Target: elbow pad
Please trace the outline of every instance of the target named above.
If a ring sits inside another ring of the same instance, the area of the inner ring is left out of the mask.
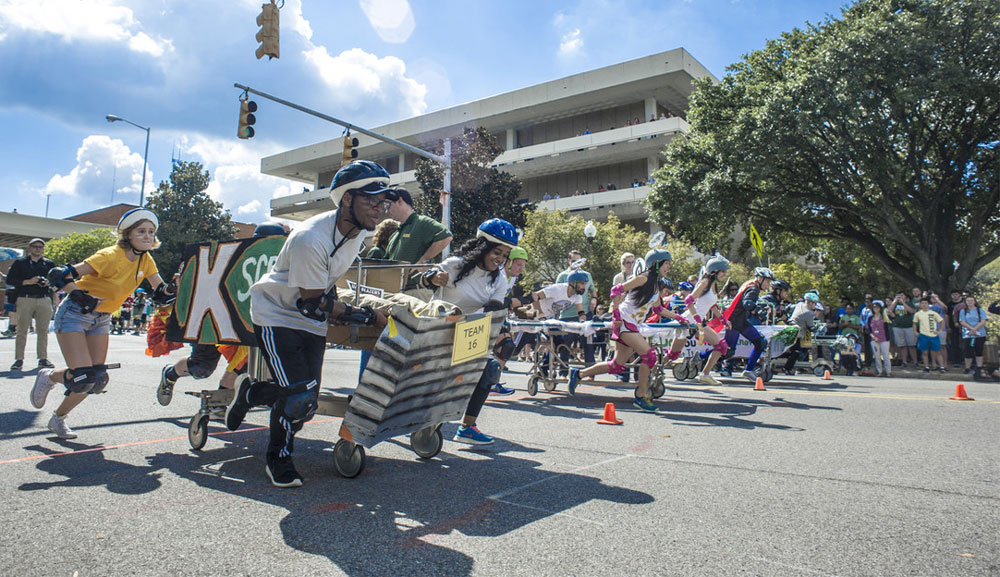
[[[335,298],[331,298],[326,294],[307,299],[299,298],[296,302],[296,307],[301,314],[310,319],[323,322],[327,320],[336,300]]]
[[[695,303],[695,299],[692,294],[690,294],[685,298],[684,302],[684,306],[690,306]]]
[[[506,310],[509,306],[502,302],[495,300],[491,300],[484,306],[483,311],[486,312],[491,312],[501,310]]]
[[[99,303],[98,299],[92,296],[85,290],[78,289],[70,292],[68,298],[73,302],[77,304],[81,307],[81,311],[85,314],[89,314],[95,310]]]
[[[625,292],[624,288],[622,284],[616,284],[611,288],[610,293],[610,298],[614,298],[621,295]]]

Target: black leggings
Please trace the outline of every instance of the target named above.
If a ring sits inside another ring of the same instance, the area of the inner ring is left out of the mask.
[[[984,337],[977,337],[973,338],[963,338],[964,345],[965,357],[967,359],[972,359],[976,357],[982,357],[984,353],[984,346],[986,338]]]

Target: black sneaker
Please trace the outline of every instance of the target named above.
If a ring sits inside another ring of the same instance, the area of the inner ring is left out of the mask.
[[[48,360],[44,358],[43,359],[39,359],[38,363],[38,367],[41,368],[47,368],[51,369],[54,368],[54,364],[53,364]]]
[[[930,371],[930,367],[928,366],[923,367],[923,373],[929,373]]]
[[[10,366],[10,370],[13,371],[21,371],[21,370],[23,366],[23,361],[21,360],[15,360],[15,362]]]
[[[168,406],[172,399],[172,392],[177,380],[172,380],[167,377],[167,371],[172,368],[173,365],[169,364],[164,366],[161,372],[161,378],[156,393],[158,403],[162,406]]]
[[[275,487],[287,488],[303,486],[303,477],[297,472],[292,461],[291,457],[280,457],[266,463],[266,472],[272,483]]]
[[[253,382],[251,378],[245,378],[240,380],[232,401],[227,408],[225,416],[226,427],[231,431],[237,430],[244,420],[247,413],[251,407],[248,398],[248,394]]]

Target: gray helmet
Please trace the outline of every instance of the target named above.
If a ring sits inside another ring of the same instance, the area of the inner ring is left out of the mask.
[[[730,262],[723,257],[716,255],[708,260],[705,266],[705,273],[708,274],[730,269]]]
[[[664,261],[672,261],[672,257],[669,251],[662,249],[653,249],[648,251],[643,259],[647,268],[651,270],[657,270],[660,264]]]
[[[765,267],[757,267],[754,271],[754,276],[757,277],[762,278],[773,281],[776,279],[773,273],[769,268]]]

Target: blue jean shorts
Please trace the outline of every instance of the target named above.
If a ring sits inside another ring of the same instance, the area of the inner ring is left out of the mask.
[[[83,313],[80,305],[67,298],[57,308],[54,319],[54,333],[72,333],[79,332],[89,335],[107,335],[110,331],[110,313],[101,313],[95,312]]]

